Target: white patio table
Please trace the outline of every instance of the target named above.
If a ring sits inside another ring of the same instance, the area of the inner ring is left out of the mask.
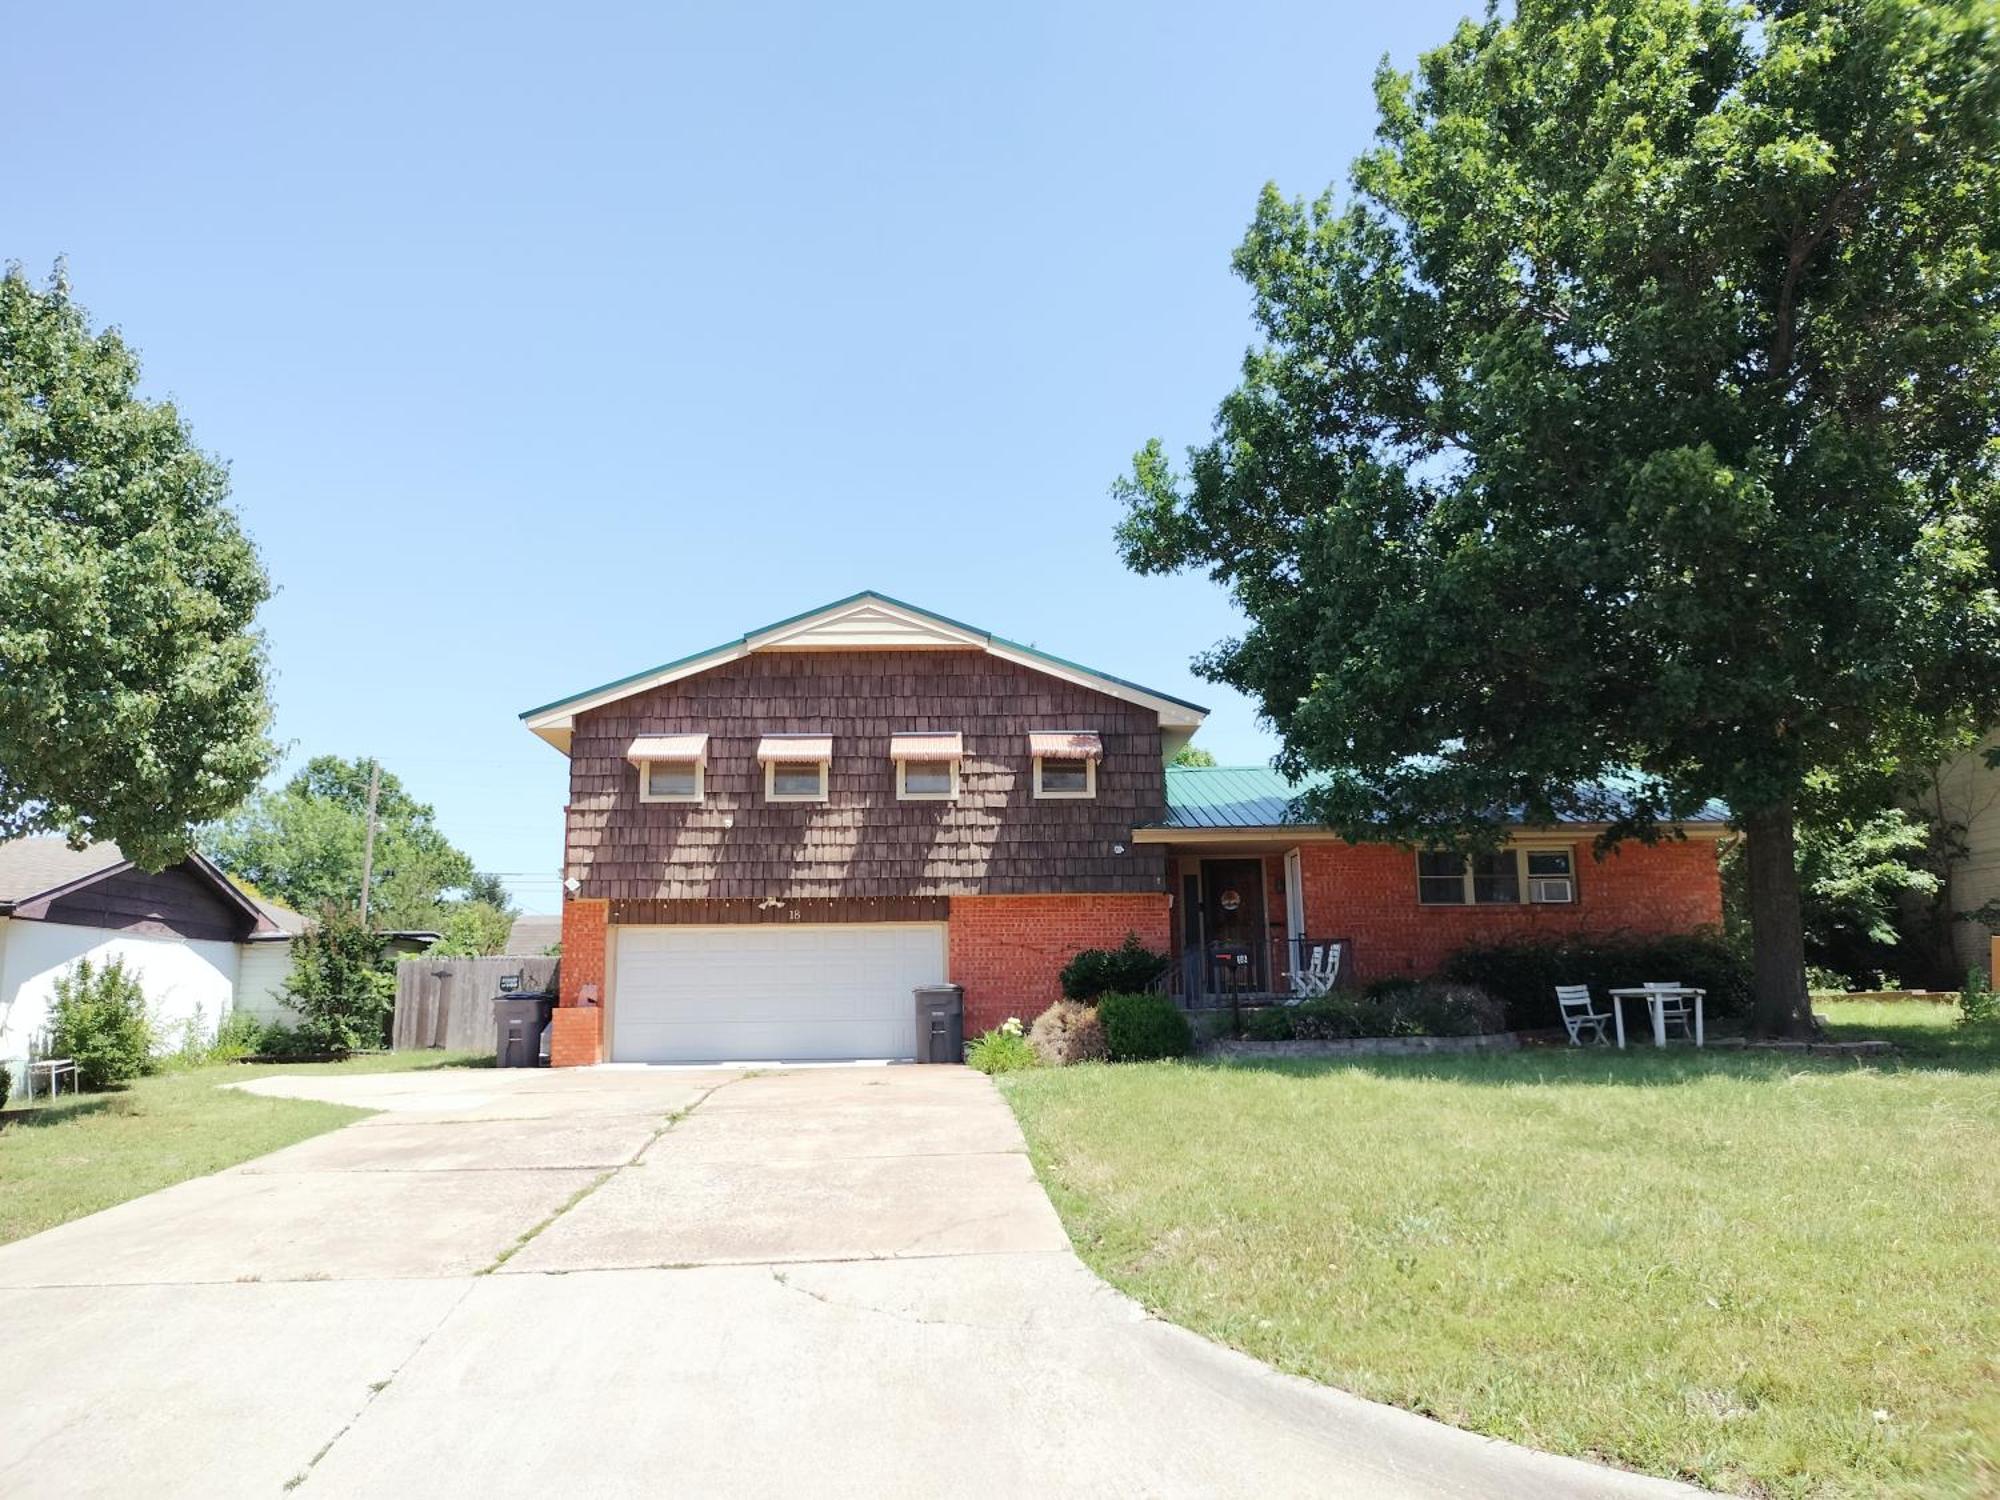
[[[1638,986],[1607,990],[1612,999],[1617,1045],[1622,1050],[1626,1045],[1626,1031],[1623,1015],[1623,1001],[1630,999],[1647,1000],[1656,1047],[1664,1048],[1666,1044],[1664,1003],[1667,998],[1687,998],[1692,1000],[1694,1021],[1693,1028],[1694,1045],[1698,1048],[1705,1046],[1704,1005],[1705,990],[1694,988]]]

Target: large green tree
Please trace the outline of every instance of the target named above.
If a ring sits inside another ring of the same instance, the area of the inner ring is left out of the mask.
[[[1996,413],[2000,408],[2000,42],[1994,0],[1521,0],[1513,17],[1466,23],[1410,75],[1378,73],[1379,143],[1354,165],[1349,194],[1296,203],[1267,188],[1234,264],[1252,288],[1261,342],[1181,473],[1151,443],[1124,482],[1123,554],[1141,571],[1204,567],[1231,589],[1250,626],[1203,659],[1208,674],[1252,694],[1282,735],[1284,769],[1332,773],[1312,808],[1346,832],[1453,844],[1490,840],[1506,815],[1603,819],[1617,836],[1654,837],[1712,797],[1726,801],[1746,834],[1759,1026],[1774,1033],[1807,1031],[1795,818],[1882,803],[1886,779],[2000,715]]]
[[[208,831],[204,843],[219,864],[263,893],[305,912],[358,907],[365,854],[370,760],[318,755],[278,788],[253,797],[234,814]],[[469,856],[453,844],[438,825],[434,807],[413,797],[393,773],[382,771],[377,789],[376,832],[370,876],[369,924],[376,930],[433,930],[453,935],[461,951],[474,951],[496,932],[501,946],[513,909],[498,879],[477,873]]]
[[[15,265],[0,275],[0,839],[39,832],[115,840],[140,864],[157,869],[186,855],[192,826],[223,814],[255,786],[273,760],[263,641],[253,623],[270,585],[227,500],[228,470],[198,449],[175,407],[138,397],[138,360],[114,330],[94,333],[59,273],[44,287],[34,286]]]

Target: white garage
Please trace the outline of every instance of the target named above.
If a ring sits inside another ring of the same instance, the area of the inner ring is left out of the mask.
[[[946,980],[946,926],[942,923],[855,923],[625,926],[617,927],[609,1007],[610,1060],[617,1062],[733,1062],[912,1058],[917,1050],[913,990]]]

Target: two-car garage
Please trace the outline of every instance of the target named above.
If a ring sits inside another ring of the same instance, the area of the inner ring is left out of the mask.
[[[616,926],[609,1008],[609,1060],[616,1062],[725,1062],[911,1058],[917,1050],[913,990],[947,978],[947,928],[943,922],[761,923],[727,925]]]

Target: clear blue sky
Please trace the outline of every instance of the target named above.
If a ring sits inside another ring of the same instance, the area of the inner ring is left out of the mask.
[[[1178,449],[1201,438],[1250,338],[1247,293],[1227,267],[1263,182],[1308,195],[1343,177],[1374,126],[1369,78],[1384,52],[1405,68],[1473,6],[1412,0],[1405,4],[1057,5],[52,5],[17,10],[0,57],[0,253],[40,274],[66,254],[78,299],[142,350],[148,393],[176,398],[203,445],[232,463],[235,501],[280,591],[264,613],[288,765],[317,752],[379,755],[483,867],[508,872],[526,910],[554,910],[566,762],[518,725],[518,711],[864,588],[874,588],[1213,707],[1199,741],[1227,762],[1266,759],[1275,746],[1245,700],[1193,676],[1188,659],[1236,627],[1223,596],[1206,578],[1135,578],[1115,558],[1108,485],[1149,435]]]

